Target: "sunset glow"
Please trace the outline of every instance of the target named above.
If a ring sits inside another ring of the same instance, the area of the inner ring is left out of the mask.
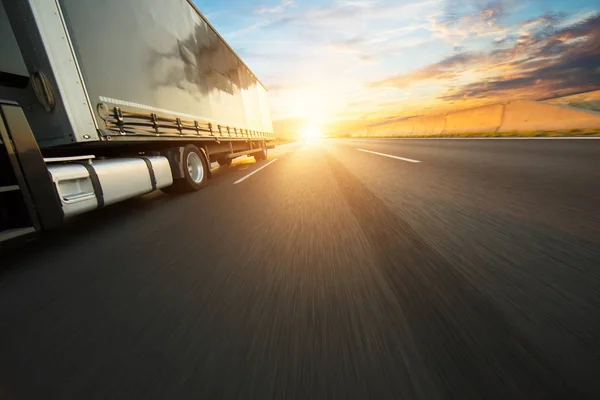
[[[600,4],[593,0],[424,0],[227,0],[216,2],[209,0],[194,0],[199,7],[268,88],[276,133],[298,132],[313,120],[320,120],[325,134],[335,131],[353,129],[391,119],[438,112],[515,99],[542,99],[600,89]]]
[[[301,129],[301,137],[307,140],[314,140],[319,138],[322,137],[323,133],[321,128],[314,126],[307,126]]]

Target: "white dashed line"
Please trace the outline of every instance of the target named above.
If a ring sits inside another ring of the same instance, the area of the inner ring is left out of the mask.
[[[421,161],[402,157],[387,154],[383,153],[376,152],[363,149],[356,149],[356,150],[381,156],[387,157],[404,161],[412,163],[421,163]]]
[[[272,161],[250,173],[242,178],[233,183],[235,185],[240,183],[244,181],[253,175],[257,173],[263,169],[267,167],[276,161],[277,161],[277,159],[273,159]]]

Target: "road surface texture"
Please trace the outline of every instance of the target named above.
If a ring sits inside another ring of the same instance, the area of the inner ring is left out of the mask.
[[[324,140],[283,146],[271,152],[267,162],[240,159],[231,168],[216,170],[210,186],[201,192],[177,197],[155,193],[76,218],[60,231],[2,254],[0,276],[0,395],[1,399],[155,399],[319,399],[323,398],[420,399],[564,399],[599,398],[600,387],[600,140]]]

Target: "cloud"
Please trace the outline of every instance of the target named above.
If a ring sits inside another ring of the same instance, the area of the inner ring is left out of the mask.
[[[345,42],[341,42],[339,43],[334,43],[330,44],[327,46],[332,52],[337,53],[343,53],[348,54],[353,53],[357,53],[359,52],[359,48],[353,44],[351,43]]]
[[[229,38],[234,38],[253,32],[270,25],[270,21],[266,20],[262,21],[260,21],[246,27],[230,32],[226,35]]]
[[[287,92],[291,91],[306,90],[311,88],[305,85],[301,84],[271,84],[273,85],[269,85],[269,92],[273,93],[278,92]]]
[[[459,46],[464,41],[470,38],[494,35],[500,35],[506,33],[507,29],[499,22],[508,12],[508,6],[511,0],[447,0],[445,4],[444,12],[430,17],[431,28],[437,35],[455,46]]]
[[[336,2],[331,5],[318,7],[311,9],[305,16],[310,20],[319,23],[339,23],[351,20],[355,23],[347,28],[351,29],[359,25],[357,22],[373,22],[377,20],[403,20],[408,15],[417,14],[440,4],[442,0],[431,0],[419,1],[413,0],[399,1],[387,0],[385,1],[340,1]]]
[[[367,0],[342,0],[337,3],[343,7],[361,8],[362,9],[371,8],[375,7],[378,3],[377,1]]]
[[[228,39],[234,39],[241,36],[244,36],[267,27],[275,27],[293,20],[296,17],[284,16],[280,14],[288,14],[290,9],[296,5],[295,0],[284,0],[276,6],[270,7],[262,6],[253,11],[260,16],[261,19],[249,25],[230,32],[225,35]]]
[[[384,20],[397,22],[405,20],[408,15],[421,15],[425,10],[430,9],[440,4],[443,0],[427,0],[423,1],[413,0],[339,0],[324,6],[314,6],[306,8],[290,8],[297,3],[287,0],[274,7],[261,7],[255,11],[259,14],[265,15],[266,19],[232,33],[241,32],[245,33],[260,28],[272,28],[284,25],[297,27],[306,31],[313,29],[322,34],[330,35],[343,32],[349,33],[366,24],[373,24]]]
[[[431,80],[436,80],[451,79],[458,76],[459,72],[463,71],[468,67],[482,62],[485,58],[479,53],[462,52],[446,58],[439,62],[420,69],[408,74],[404,74],[390,77],[386,79],[370,83],[369,86],[373,88],[380,87],[405,88],[422,81]]]
[[[587,90],[594,90],[600,88],[600,75],[597,70],[600,63],[600,12],[586,19],[562,28],[555,28],[561,18],[546,16],[521,24],[531,30],[523,30],[520,35],[503,37],[496,42],[497,48],[487,52],[461,52],[407,74],[392,76],[386,79],[369,83],[370,88],[384,87],[402,89],[421,84],[425,81],[438,81],[438,85],[446,87],[448,91],[437,98],[444,101],[525,97],[530,98],[548,97],[550,93],[559,95]],[[479,73],[488,76],[480,80],[458,85],[456,81],[470,76],[475,78]]]
[[[249,40],[257,43],[255,38],[262,37],[262,42],[266,45],[271,41],[264,36],[275,35],[280,38],[286,37],[288,42],[297,49],[298,54],[295,58],[301,62],[309,55],[314,56],[326,53],[326,57],[331,57],[339,60],[344,57],[354,57],[353,62],[365,67],[385,58],[399,54],[407,48],[420,45],[431,40],[427,22],[424,16],[439,8],[443,0],[335,0],[327,4],[300,7],[301,2],[295,2],[299,6],[288,9],[279,6],[270,8],[268,13],[263,6],[259,19],[249,26],[228,33],[224,36],[234,44],[242,44],[246,46]]]
[[[491,52],[490,57],[510,59],[502,67],[512,72],[509,76],[497,75],[485,80],[471,83],[450,91],[440,98],[444,100],[473,99],[512,97],[540,98],[590,90],[600,89],[600,75],[597,70],[600,60],[600,13],[585,20],[570,26],[555,30],[550,34],[542,36],[540,40],[536,40],[535,35],[521,36],[511,48]]]
[[[556,25],[560,23],[565,20],[566,16],[564,13],[558,13],[548,13],[536,18],[531,19],[521,22],[521,27],[526,28],[533,28],[542,25]]]
[[[284,0],[283,2],[276,6],[272,7],[259,7],[256,11],[257,14],[277,14],[282,13],[288,9],[289,8],[295,5],[295,1],[293,0]]]

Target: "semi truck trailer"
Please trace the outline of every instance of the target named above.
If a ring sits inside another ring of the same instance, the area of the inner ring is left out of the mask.
[[[156,190],[168,192],[194,192],[204,187],[211,175],[211,165],[229,166],[234,158],[244,155],[252,156],[259,162],[267,158],[267,149],[273,147],[274,139],[266,88],[190,0],[0,0],[0,243],[60,227],[67,218]]]

